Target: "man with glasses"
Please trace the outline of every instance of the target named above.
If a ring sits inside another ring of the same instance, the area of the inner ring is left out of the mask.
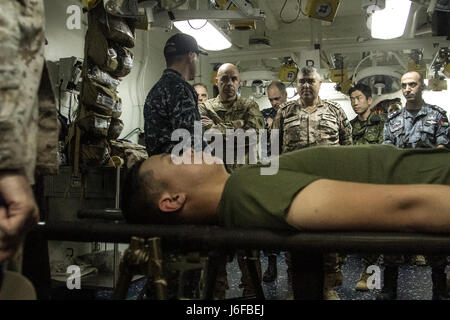
[[[308,66],[302,68],[298,74],[298,81],[297,90],[301,98],[296,101],[288,102],[281,107],[274,120],[272,129],[279,129],[280,144],[280,153],[285,153],[304,148],[313,146],[326,145],[352,145],[352,127],[343,109],[336,103],[332,101],[320,99],[319,92],[322,81],[320,75],[315,68]],[[339,300],[338,294],[333,287],[342,284],[342,275],[341,266],[343,261],[338,254],[326,254],[324,257],[324,270],[325,270],[323,291],[324,299],[331,300]],[[287,254],[287,264],[290,265],[290,258]]]
[[[446,111],[437,106],[428,104],[424,101],[422,96],[425,85],[421,74],[415,71],[411,71],[404,74],[401,79],[401,88],[406,101],[405,107],[389,115],[384,128],[384,139],[383,144],[389,144],[401,148],[442,148],[449,147],[450,143],[448,135],[448,119],[446,115]],[[384,285],[381,294],[376,298],[382,300],[387,300],[396,299],[398,271],[398,266],[403,261],[402,257],[390,255],[385,255]],[[428,262],[432,268],[433,296],[433,300],[445,298],[446,294],[446,276],[445,272],[446,260],[446,256],[427,256]]]

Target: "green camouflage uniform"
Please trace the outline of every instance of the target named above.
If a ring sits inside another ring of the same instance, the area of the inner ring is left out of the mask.
[[[0,137],[0,170],[22,170],[26,175],[30,183],[34,183],[34,170],[37,163],[42,168],[41,173],[57,173],[57,127],[56,108],[46,68],[43,74],[44,60],[44,10],[43,1],[39,0],[29,1],[2,1],[0,3]]]
[[[352,136],[354,145],[367,144],[380,144],[383,142],[383,138],[384,124],[386,120],[382,115],[378,115],[371,112],[369,116],[366,121],[359,120],[357,116],[352,120],[350,121],[352,128]]]
[[[322,145],[352,145],[352,128],[343,109],[337,103],[319,98],[319,102],[314,111],[309,113],[303,105],[301,99],[288,102],[282,105],[273,122],[272,129],[279,129],[279,139],[280,153],[284,153],[308,147]],[[324,255],[324,269],[325,273],[335,273],[340,272],[340,267],[344,260],[341,259],[338,254],[333,253]],[[291,261],[289,253],[286,256],[286,262],[290,267]],[[291,271],[288,267],[289,279]]]
[[[257,103],[251,100],[245,98],[239,97],[235,100],[231,102],[221,102],[220,96],[208,100],[203,103],[199,104],[199,109],[201,116],[205,116],[212,120],[214,124],[203,129],[217,129],[225,136],[227,129],[240,129],[244,130],[254,129],[257,131],[264,128],[264,120],[260,111]],[[243,296],[254,295],[254,288],[245,262],[243,252],[237,252],[238,262],[242,275],[241,281],[244,288]],[[219,268],[218,282],[223,284],[224,288],[227,286],[226,261]],[[236,164],[237,144],[234,144],[235,150],[235,159],[234,163],[225,165],[228,171],[233,172],[245,164]],[[245,163],[248,164],[249,160],[248,152],[250,146],[246,143]],[[259,278],[262,279],[260,262],[257,258],[257,267]],[[223,296],[220,288],[216,288],[216,296]],[[224,136],[224,149],[226,145],[226,137]],[[260,252],[254,252],[255,257]],[[224,160],[226,159],[226,155],[224,151]],[[239,120],[244,120],[243,125]]]
[[[255,129],[257,133],[259,129],[264,129],[264,121],[258,105],[256,102],[245,98],[239,97],[234,101],[230,102],[221,102],[219,96],[213,99],[210,99],[199,105],[199,109],[201,116],[206,116],[215,123],[211,126],[204,129],[216,129],[225,135],[227,129],[241,129],[245,131],[251,129]],[[235,160],[234,164],[226,164],[227,170],[232,172],[244,164],[237,164]],[[246,141],[246,152],[245,163],[248,164],[249,158],[248,154],[250,146]],[[234,144],[235,150],[235,159],[236,161],[237,150],[237,144]],[[226,138],[224,138],[224,148],[226,145]],[[242,127],[240,120],[245,121]],[[226,159],[226,155],[224,151],[224,159]]]
[[[353,144],[355,145],[368,144],[382,144],[383,140],[384,125],[387,119],[382,115],[378,115],[372,112],[371,112],[369,116],[366,121],[362,121],[358,119],[358,116],[351,120]],[[378,254],[366,254],[361,256],[363,261],[366,266],[376,264],[378,258]]]

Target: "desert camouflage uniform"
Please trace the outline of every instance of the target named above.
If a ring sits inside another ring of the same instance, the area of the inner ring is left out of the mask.
[[[206,116],[215,123],[206,129],[217,129],[225,136],[227,129],[240,129],[244,130],[253,129],[257,131],[264,128],[264,121],[257,103],[248,99],[239,97],[232,102],[222,103],[219,96],[215,98],[210,99],[199,105],[199,109],[202,116]],[[242,275],[241,281],[244,288],[243,296],[254,295],[254,289],[248,269],[245,263],[243,252],[237,252],[238,262]],[[237,151],[240,146],[234,143],[235,161],[231,164],[226,164],[226,168],[230,173],[245,165],[236,163],[236,159]],[[226,273],[226,260],[220,265],[218,281],[222,282],[225,287],[227,286]],[[252,146],[247,143],[245,145],[246,150],[245,161],[248,164],[249,159],[248,152]],[[257,267],[259,279],[262,279],[260,262],[258,255],[257,263]],[[227,139],[224,137],[224,147],[225,149]],[[226,159],[226,153],[224,152],[224,159]],[[257,256],[259,252],[252,253]],[[244,121],[243,126],[240,120]]]
[[[171,141],[172,132],[177,129],[186,129],[191,136],[191,146],[194,146],[195,141],[194,136],[194,121],[200,122],[200,115],[197,106],[198,97],[196,92],[192,86],[184,80],[180,73],[170,69],[166,69],[160,79],[150,91],[146,99],[144,107],[145,131],[145,139],[147,148],[148,156],[164,153],[171,153],[173,147],[177,145],[180,141]]]
[[[388,116],[388,120],[384,127],[384,139],[383,144],[391,144],[401,148],[434,148],[440,145],[450,147],[450,140],[448,134],[449,123],[445,110],[437,106],[425,103],[414,117],[406,108],[397,111]],[[426,256],[428,262],[432,268],[432,279],[436,278],[443,273],[447,262],[446,256],[436,255]],[[410,259],[409,255],[404,257],[396,255],[384,255],[384,261],[386,266],[397,266],[404,261]],[[439,286],[443,285],[446,279],[432,280]],[[433,290],[444,290],[433,287]]]
[[[337,103],[319,98],[319,102],[314,111],[309,113],[303,105],[301,100],[287,102],[281,106],[274,120],[272,129],[279,129],[280,153],[285,153],[308,147],[322,145],[352,145],[352,128],[342,108]],[[325,275],[340,273],[341,267],[345,259],[334,253],[324,255],[324,267]],[[286,262],[290,267],[291,263],[290,254],[286,254]],[[289,278],[291,278],[291,268],[288,268]]]
[[[24,173],[30,183],[34,184],[34,172],[37,164],[40,173],[44,174],[56,173],[58,168],[57,155],[58,134],[55,102],[47,71],[44,67],[44,10],[43,1],[39,0],[8,1],[0,0],[0,170],[18,170]],[[14,258],[9,261],[11,270],[21,271],[21,249]],[[0,273],[3,268],[0,264]]]
[[[0,1],[0,170],[23,170],[31,184],[34,182],[34,171],[36,163],[40,164],[43,168],[42,173],[57,173],[57,123],[55,103],[47,73],[42,73],[44,65],[44,12],[43,1]],[[41,83],[41,76],[45,81]]]
[[[233,129],[231,130],[241,129],[245,131],[253,128],[257,134],[259,129],[264,129],[264,121],[258,106],[256,102],[248,99],[239,97],[234,101],[225,103],[221,102],[219,96],[215,98],[210,99],[199,105],[199,109],[202,116],[206,116],[214,122],[212,126],[204,129],[217,129],[225,136],[227,130]],[[249,164],[249,151],[256,151],[255,146],[248,144],[250,143],[246,140],[245,146],[241,146],[236,143],[234,145],[234,159],[233,164],[226,164],[227,169],[230,173],[245,164],[240,164],[236,161],[239,147],[245,147],[245,163]],[[224,140],[224,149],[229,140],[225,137]],[[226,154],[224,151],[224,161],[226,158]],[[241,120],[243,120],[243,124],[242,126]]]
[[[352,128],[342,108],[335,102],[319,99],[319,103],[314,111],[309,113],[302,104],[301,100],[288,102],[283,105],[275,118],[273,125],[273,129],[280,129],[279,134],[281,153],[284,153],[308,147],[320,145],[352,145]]]

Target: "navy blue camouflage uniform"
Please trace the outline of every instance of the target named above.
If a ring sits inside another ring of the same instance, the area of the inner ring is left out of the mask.
[[[448,119],[445,110],[437,106],[431,105],[425,103],[415,117],[408,111],[404,108],[395,112],[389,116],[384,128],[384,135],[383,144],[391,144],[401,148],[434,148],[439,145],[443,145],[449,147],[448,126]]]
[[[177,129],[185,129],[191,134],[191,146],[194,146],[194,121],[201,121],[200,114],[198,108],[198,97],[194,88],[188,83],[184,79],[180,73],[171,69],[166,69],[158,82],[153,87],[150,91],[146,99],[144,107],[145,131],[145,139],[148,156],[164,153],[171,153],[173,147],[179,143],[179,141],[171,141],[172,132]]]
[[[448,119],[445,110],[437,106],[425,103],[415,116],[405,108],[399,110],[388,116],[388,120],[385,125],[384,132],[383,144],[389,144],[394,145],[400,148],[435,148],[440,145],[450,147],[448,132]],[[446,263],[446,256],[427,256],[428,263],[433,267],[444,268]],[[401,257],[393,255],[385,255],[385,265],[397,265],[401,263]],[[435,276],[433,271],[432,277]]]

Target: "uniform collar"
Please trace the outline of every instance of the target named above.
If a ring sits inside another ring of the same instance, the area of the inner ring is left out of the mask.
[[[168,68],[166,69],[165,69],[163,73],[166,74],[172,74],[182,79],[183,80],[184,80],[183,76],[178,71]]]
[[[420,116],[426,116],[428,113],[428,104],[424,102],[422,106],[418,111],[418,112],[415,117],[416,118],[418,118]],[[405,107],[404,109],[404,113],[407,118],[412,118],[412,116],[410,112]]]
[[[324,105],[324,102],[323,101],[319,96],[318,100],[318,104],[314,106],[318,108]],[[298,105],[302,108],[306,108],[306,105],[305,107],[300,97],[297,101]]]

